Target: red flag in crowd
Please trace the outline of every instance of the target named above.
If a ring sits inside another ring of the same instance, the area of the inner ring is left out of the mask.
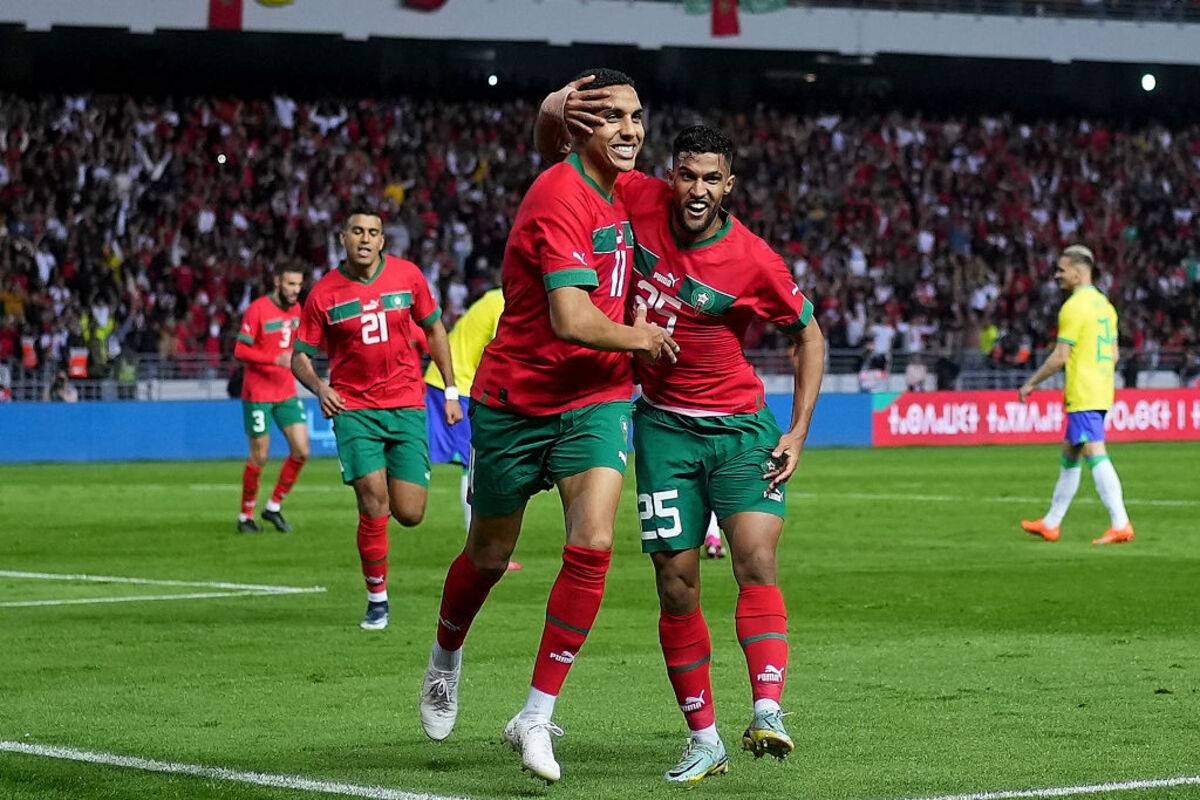
[[[229,30],[238,30],[242,29],[243,9],[243,0],[209,0],[208,28],[212,29]]]
[[[713,36],[737,36],[740,32],[738,13],[738,0],[712,0],[711,32]]]

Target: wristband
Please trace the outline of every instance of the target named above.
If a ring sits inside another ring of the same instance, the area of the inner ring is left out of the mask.
[[[444,390],[445,399],[448,401],[456,401],[460,399],[460,394],[458,388],[455,386],[446,386]]]

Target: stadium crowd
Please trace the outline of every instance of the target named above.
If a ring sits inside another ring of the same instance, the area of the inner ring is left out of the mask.
[[[231,353],[239,314],[261,290],[273,265],[288,261],[319,275],[337,261],[335,231],[349,203],[364,198],[384,211],[389,252],[413,259],[424,270],[451,323],[474,297],[493,283],[517,204],[542,165],[531,143],[534,102],[450,103],[421,98],[304,103],[282,95],[267,99],[199,98],[164,100],[106,96],[0,96],[0,364],[32,370],[65,370],[77,377],[128,374],[139,354],[217,361]],[[1188,353],[1180,369],[1195,373],[1200,317],[1200,126],[1121,128],[1096,120],[1025,121],[1002,117],[934,119],[897,113],[884,116],[801,115],[767,107],[729,115],[654,104],[650,98],[643,168],[662,170],[674,130],[701,117],[730,131],[738,145],[732,211],[785,257],[803,290],[819,303],[819,317],[833,347],[856,348],[876,358],[934,350],[1021,368],[1053,337],[1059,295],[1052,278],[1054,256],[1063,245],[1081,240],[1097,251],[1104,288],[1120,311],[1122,344],[1152,360],[1165,350]],[[748,348],[784,347],[775,332],[757,327],[746,334]]]

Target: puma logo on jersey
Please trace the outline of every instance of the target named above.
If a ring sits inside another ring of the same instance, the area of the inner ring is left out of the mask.
[[[763,497],[768,500],[776,502],[783,502],[783,494],[781,489],[775,488],[777,489],[770,489],[764,490]]]
[[[379,305],[378,300],[372,300],[364,305],[362,309],[364,313],[373,311],[377,309]]]
[[[655,272],[653,276],[654,280],[670,288],[674,288],[679,281],[679,279],[670,272],[665,275]]]
[[[686,713],[694,712],[702,708],[705,704],[705,697],[706,690],[701,690],[697,696],[688,696],[680,706],[681,710]]]
[[[798,286],[794,285],[792,290],[791,291],[791,295],[794,296],[798,294],[799,294],[800,290]]]
[[[573,251],[572,256],[584,266],[588,266],[588,262],[585,255],[579,251]]]
[[[548,656],[551,660],[554,660],[564,664],[572,664],[575,659],[575,654],[566,650],[559,652],[551,651]]]
[[[783,683],[784,679],[784,670],[787,668],[778,668],[770,664],[766,664],[763,671],[756,676],[757,681],[763,683]]]
[[[628,458],[626,453],[622,451],[618,451],[618,455],[624,464],[627,465]]]

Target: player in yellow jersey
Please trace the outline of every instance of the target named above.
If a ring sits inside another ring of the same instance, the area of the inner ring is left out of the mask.
[[[462,393],[460,400],[466,412],[469,407],[469,397],[474,377],[485,349],[495,336],[504,306],[502,290],[497,288],[485,292],[458,320],[448,335],[457,384],[454,394]],[[471,513],[467,492],[471,445],[471,431],[467,416],[454,426],[446,425],[441,413],[428,413],[427,417],[431,459],[435,463],[458,463],[464,468],[459,490],[466,526],[469,530]],[[444,382],[435,365],[431,363],[425,374],[427,408],[441,409],[447,397]],[[509,569],[520,569],[520,564],[510,560]]]
[[[1046,361],[1018,391],[1023,403],[1036,386],[1065,367],[1065,399],[1068,421],[1060,474],[1053,493],[1050,509],[1042,519],[1021,522],[1023,530],[1054,542],[1060,536],[1060,525],[1079,486],[1081,475],[1080,456],[1087,460],[1099,495],[1110,515],[1111,527],[1101,536],[1093,540],[1093,544],[1127,543],[1135,536],[1124,505],[1121,482],[1106,452],[1104,437],[1104,419],[1114,400],[1114,374],[1118,356],[1116,311],[1108,300],[1092,283],[1096,268],[1093,252],[1083,245],[1072,245],[1064,250],[1058,260],[1055,276],[1068,298],[1059,312],[1057,345]]]

